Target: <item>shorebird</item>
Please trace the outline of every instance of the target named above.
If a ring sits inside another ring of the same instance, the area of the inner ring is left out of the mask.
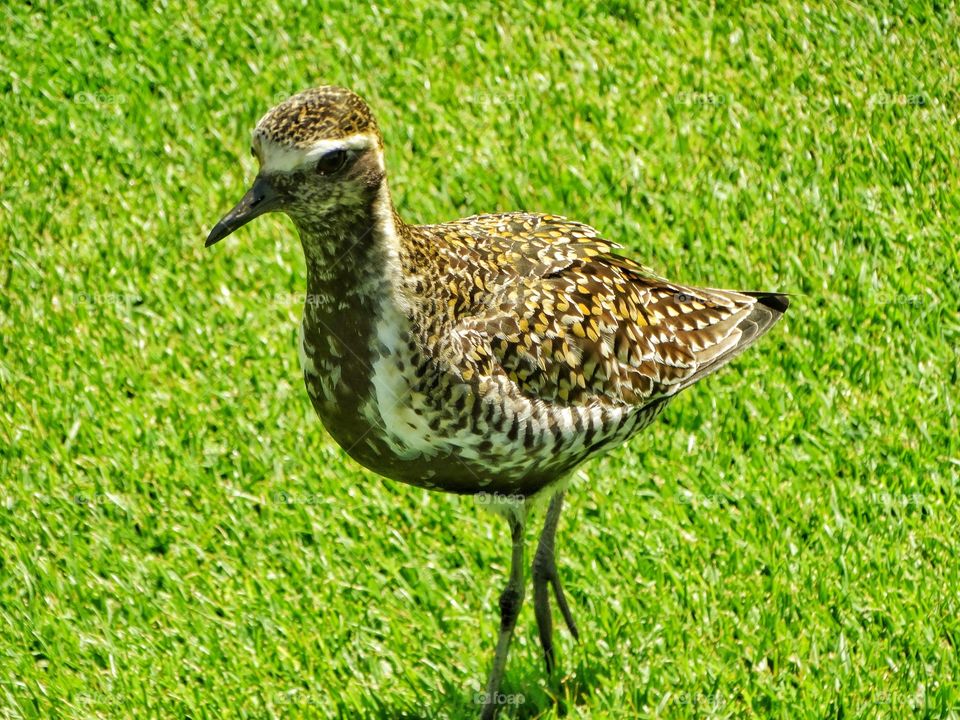
[[[492,668],[483,695],[481,718],[496,716],[509,646],[524,596],[524,531],[531,507],[540,500],[549,505],[532,564],[534,610],[548,678],[555,670],[550,590],[573,637],[579,637],[555,564],[554,539],[571,472],[589,458],[622,443],[646,426],[679,392],[724,365],[766,333],[788,308],[786,294],[698,288],[671,282],[622,255],[592,227],[559,216],[521,212],[478,215],[432,226],[404,223],[393,207],[387,183],[382,135],[366,102],[348,89],[329,86],[302,91],[268,111],[253,131],[251,151],[260,168],[249,192],[211,230],[205,244],[210,246],[267,212],[286,212],[298,230],[307,266],[307,290],[298,349],[308,395],[325,428],[350,457],[377,474],[422,488],[482,497],[508,521],[512,546],[509,580],[499,599],[500,626]]]

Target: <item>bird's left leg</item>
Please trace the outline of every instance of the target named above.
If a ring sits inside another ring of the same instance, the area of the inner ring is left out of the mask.
[[[499,689],[505,670],[509,646],[524,596],[524,519],[525,511],[521,508],[509,508],[506,514],[510,527],[512,539],[512,555],[509,581],[499,600],[501,616],[499,636],[492,670],[488,680],[481,718],[485,720],[493,720],[499,708]]]
[[[557,604],[571,633],[575,639],[579,640],[579,634],[570,609],[566,600],[556,567],[555,556],[555,536],[564,497],[564,490],[555,494],[550,502],[543,529],[538,544],[533,563],[534,606],[540,640],[543,650],[547,674],[552,675],[555,665],[555,656],[553,642],[553,626],[549,598],[548,583],[552,586]]]

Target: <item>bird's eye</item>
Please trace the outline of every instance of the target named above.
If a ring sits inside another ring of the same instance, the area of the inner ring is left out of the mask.
[[[340,149],[329,152],[320,157],[316,165],[317,173],[321,175],[330,175],[337,172],[344,167],[347,157],[347,151]]]

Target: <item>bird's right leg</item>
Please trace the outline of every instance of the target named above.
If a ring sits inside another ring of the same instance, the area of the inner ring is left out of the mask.
[[[534,608],[547,674],[552,675],[555,665],[555,656],[553,642],[553,626],[549,598],[548,583],[552,586],[557,604],[571,633],[575,639],[579,640],[578,631],[565,597],[555,563],[555,535],[563,503],[564,491],[555,493],[550,502],[545,521],[534,558],[532,571],[534,592]]]

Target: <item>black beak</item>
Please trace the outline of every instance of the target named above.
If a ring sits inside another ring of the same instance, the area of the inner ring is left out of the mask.
[[[259,216],[278,209],[280,202],[279,194],[262,175],[257,175],[253,185],[236,206],[221,219],[213,228],[206,239],[205,247],[209,247],[216,243]]]

